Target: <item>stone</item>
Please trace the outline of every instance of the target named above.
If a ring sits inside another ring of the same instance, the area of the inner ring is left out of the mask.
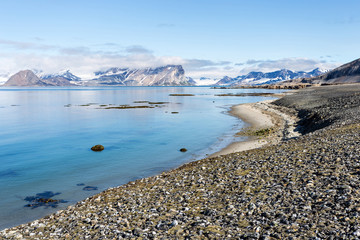
[[[186,148],[182,148],[178,151],[183,152],[187,152],[187,149]]]
[[[103,151],[104,150],[104,146],[102,145],[96,145],[92,147],[91,150],[94,151]]]
[[[87,186],[82,189],[85,191],[93,191],[98,190],[98,187],[92,186]]]

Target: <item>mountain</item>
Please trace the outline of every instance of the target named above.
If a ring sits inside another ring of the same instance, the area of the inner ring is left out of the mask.
[[[264,72],[251,72],[245,75],[238,76],[233,78],[226,76],[217,82],[216,85],[255,85],[270,84],[280,82],[287,80],[301,78],[307,78],[317,76],[326,72],[326,71],[317,68],[309,72],[300,71],[294,72],[290,70],[284,69],[272,72],[262,73]]]
[[[41,79],[47,80],[60,77],[65,79],[69,81],[75,81],[73,82],[80,81],[81,81],[81,78],[76,76],[69,71],[71,70],[66,70],[62,71],[58,72],[60,73],[52,74],[45,74],[41,73],[37,74]]]
[[[44,82],[30,70],[23,70],[11,76],[9,79],[3,86],[47,86],[49,85],[45,82]]]
[[[197,86],[212,86],[216,84],[220,79],[216,78],[202,77],[198,78],[193,79],[193,84]]]
[[[132,86],[171,86],[190,85],[194,85],[194,81],[190,78],[185,78],[185,72],[181,65],[168,65],[163,67],[151,68],[138,69],[120,68],[111,68],[105,71],[101,71],[95,72],[96,78],[88,81],[84,84],[91,85],[109,85]]]
[[[9,74],[5,73],[1,73],[0,76],[0,85],[4,84],[9,78]]]
[[[36,74],[30,70],[22,71],[16,74],[7,81],[3,86],[77,86],[75,85],[84,86],[152,86],[190,86],[195,85],[195,81],[189,77],[185,77],[185,72],[181,65],[168,65],[163,67],[139,69],[119,68],[111,68],[105,71],[99,71],[95,72],[95,78],[90,80],[84,81],[70,72],[69,70],[64,71],[54,74],[45,74],[41,71],[35,70]]]
[[[327,83],[331,84],[342,83],[360,83],[360,58],[358,59],[353,61],[349,63],[343,65],[330,71],[325,74],[318,77],[312,78],[309,80],[313,83]]]
[[[214,84],[219,85],[230,85],[234,82],[236,78],[235,79],[228,76],[226,76],[224,77],[216,83]]]
[[[74,84],[70,81],[80,81],[80,78],[77,77],[69,72],[70,71],[61,72],[57,74],[46,75],[39,71],[34,70],[39,74],[36,75],[33,71],[29,70],[23,70],[25,71],[21,71],[14,75],[9,78],[9,80],[2,86],[74,86]]]
[[[189,85],[196,85],[197,84],[195,80],[194,79],[190,77],[186,77],[188,84]]]
[[[42,80],[50,85],[59,86],[73,86],[75,85],[81,81],[81,78],[78,77],[71,73],[69,70],[65,70],[55,74],[47,74],[39,73],[38,75]]]

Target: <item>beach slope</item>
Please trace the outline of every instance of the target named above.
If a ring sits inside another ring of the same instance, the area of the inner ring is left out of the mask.
[[[119,187],[110,189],[42,219],[0,232],[0,238],[11,239],[86,239],[122,238],[163,239],[266,239],[300,238],[326,239],[332,237],[344,239],[356,239],[360,237],[360,163],[360,84],[349,86],[331,86],[306,89],[273,102],[274,107],[298,111],[304,135],[261,148],[209,158],[187,164],[160,175],[138,180]]]

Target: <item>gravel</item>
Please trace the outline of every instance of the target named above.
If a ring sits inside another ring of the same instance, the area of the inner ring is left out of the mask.
[[[278,144],[258,149],[211,158],[189,163],[171,171],[155,176],[134,181],[119,187],[109,189],[56,213],[39,220],[1,231],[0,238],[11,239],[244,239],[360,239],[360,123],[359,118],[360,88],[358,84],[350,87],[336,86],[307,89],[286,97],[275,102],[279,106],[297,110],[302,119],[302,129],[305,134],[295,139],[283,141]]]

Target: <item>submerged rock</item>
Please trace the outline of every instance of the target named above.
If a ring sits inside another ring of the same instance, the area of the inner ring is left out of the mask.
[[[87,186],[82,189],[85,191],[93,191],[98,190],[98,187],[92,186]]]
[[[182,148],[178,151],[182,152],[186,152],[188,150],[186,148]]]
[[[60,199],[55,199],[51,198],[53,197],[60,194],[58,191],[58,193],[54,193],[51,191],[46,191],[42,193],[38,193],[34,196],[27,196],[24,200],[30,203],[28,204],[27,204],[23,207],[29,207],[33,209],[43,206],[46,208],[49,207],[55,208],[57,207],[59,203],[66,203],[67,201]]]
[[[104,150],[104,146],[102,145],[96,145],[92,147],[91,150],[94,151],[103,151]]]

